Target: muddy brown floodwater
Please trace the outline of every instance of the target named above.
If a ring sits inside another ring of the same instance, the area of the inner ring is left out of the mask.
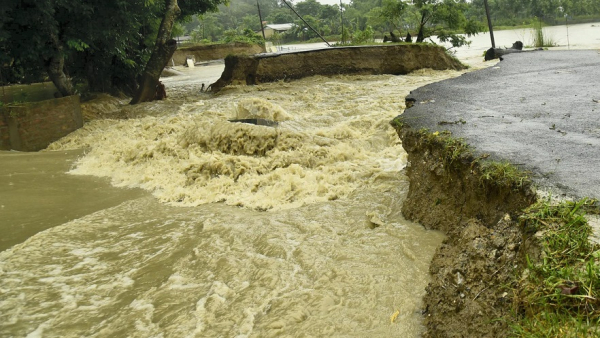
[[[187,70],[184,76],[163,79],[169,94],[168,100],[120,108],[113,115],[130,119],[110,119],[110,111],[37,154],[0,153],[0,229],[4,246],[0,256],[0,337],[254,337],[419,337],[424,330],[421,314],[430,261],[444,236],[403,219],[400,212],[408,185],[403,170],[407,157],[389,121],[404,110],[404,98],[413,88],[463,74],[455,71],[420,71],[404,76],[347,76],[319,77],[247,87],[228,87],[215,97],[199,91],[202,83],[213,83],[220,74],[219,64]],[[263,117],[279,121],[278,128],[230,123],[231,118]],[[481,65],[479,50],[472,60]]]
[[[126,120],[96,119],[39,154],[2,153],[12,166],[2,169],[2,182],[16,188],[2,197],[3,210],[20,207],[19,212],[3,213],[3,228],[21,221],[22,214],[34,214],[41,205],[11,202],[12,193],[31,195],[35,189],[82,193],[61,207],[84,214],[43,213],[45,221],[61,224],[38,233],[0,253],[0,332],[9,336],[59,336],[204,337],[223,336],[256,337],[309,336],[418,336],[424,331],[420,315],[430,259],[444,236],[404,220],[399,213],[408,184],[402,171],[407,158],[389,121],[405,107],[403,98],[409,91],[429,82],[460,75],[456,72],[421,71],[407,76],[352,76],[322,77],[250,87],[231,87],[214,97],[197,90],[201,84],[189,78],[165,81],[170,94],[168,100],[124,108],[129,116],[145,116]],[[279,120],[278,128],[232,123],[227,119],[258,116]],[[111,203],[89,212],[81,206],[109,195]],[[26,185],[39,169],[44,178]],[[31,157],[40,162],[34,169],[25,165]],[[389,317],[400,311],[393,323]]]

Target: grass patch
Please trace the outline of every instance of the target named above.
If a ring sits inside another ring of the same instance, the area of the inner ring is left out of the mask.
[[[514,303],[515,313],[519,316],[519,320],[513,327],[513,334],[520,337],[581,337],[600,336],[600,292],[600,245],[588,242],[592,231],[584,215],[598,212],[598,204],[596,200],[584,199],[575,202],[567,201],[556,204],[547,199],[538,202],[528,208],[520,218],[520,223],[526,233],[532,234],[540,247],[539,257],[526,257],[527,267],[517,282]]]
[[[459,160],[464,158],[465,159],[472,160],[472,150],[468,144],[461,138],[452,137],[451,131],[443,131],[441,132],[437,131],[432,133],[428,129],[424,128],[418,131],[421,140],[426,143],[430,144],[437,143],[441,146],[442,154],[442,160],[445,167],[450,168]]]
[[[538,19],[534,22],[533,27],[533,47],[539,48],[544,47],[553,47],[558,45],[552,38],[547,36],[543,29],[542,21]]]
[[[453,137],[451,131],[439,131],[431,132],[428,128],[423,128],[417,131],[419,142],[426,144],[441,150],[440,159],[446,168],[449,169],[463,165],[468,165],[473,173],[477,172],[482,185],[494,185],[502,188],[519,189],[524,187],[531,183],[530,178],[530,172],[524,171],[510,163],[506,161],[485,160],[489,157],[489,154],[484,154],[480,156],[475,156],[472,147],[468,145],[464,139]],[[398,117],[389,122],[393,127],[399,131],[406,127],[411,128],[402,118]]]
[[[479,179],[483,182],[492,182],[500,186],[512,188],[520,188],[529,182],[529,172],[520,169],[508,162],[487,161],[480,164],[481,175]]]

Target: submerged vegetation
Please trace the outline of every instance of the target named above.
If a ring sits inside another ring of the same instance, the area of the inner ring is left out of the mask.
[[[523,231],[533,237],[541,252],[538,257],[526,256],[527,266],[524,272],[517,281],[515,295],[514,308],[519,320],[513,327],[515,335],[526,337],[578,337],[599,336],[600,316],[600,245],[590,242],[592,231],[585,214],[599,214],[598,201],[590,199],[553,203],[549,198],[538,202],[527,209],[520,217],[520,223]]]
[[[543,28],[543,22],[537,18],[533,25],[533,47],[541,48],[542,47],[553,47],[557,45],[555,41],[550,37],[546,33]]]

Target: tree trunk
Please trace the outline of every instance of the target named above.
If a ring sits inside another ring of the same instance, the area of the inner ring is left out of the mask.
[[[425,14],[422,14],[421,23],[420,21],[419,29],[416,42],[419,43],[423,42],[425,37],[424,36],[424,31],[426,22],[425,18]]]
[[[52,43],[54,51],[54,55],[45,61],[44,65],[50,79],[54,84],[58,90],[61,96],[69,96],[74,94],[73,86],[70,80],[64,72],[64,55],[62,52],[62,48],[58,42],[55,36],[52,36]]]
[[[511,48],[506,49],[492,48],[488,49],[485,54],[484,59],[486,61],[498,58],[501,60],[503,59],[502,56],[507,54],[523,52],[522,47],[523,49],[523,43],[520,41],[516,41]]]
[[[516,53],[523,52],[522,50],[512,49],[505,49],[491,48],[487,50],[485,54],[484,59],[486,61],[499,58],[501,60],[502,60],[504,55],[512,53]]]
[[[177,0],[165,0],[165,13],[161,23],[155,45],[150,58],[147,63],[141,77],[140,85],[133,98],[130,104],[136,104],[142,102],[146,102],[154,100],[156,95],[156,90],[162,70],[165,68],[177,48],[177,44],[175,40],[170,38],[174,22],[181,12],[178,6]]]

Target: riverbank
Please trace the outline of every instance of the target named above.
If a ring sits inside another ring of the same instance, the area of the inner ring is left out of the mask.
[[[522,256],[524,237],[518,226],[518,217],[521,211],[535,201],[536,197],[526,176],[515,174],[508,176],[509,167],[490,166],[482,162],[483,158],[474,154],[466,143],[445,132],[434,132],[409,125],[399,116],[392,123],[401,138],[403,147],[407,151],[409,164],[405,170],[410,182],[409,192],[402,208],[403,216],[430,229],[440,230],[448,236],[436,252],[429,270],[432,276],[425,298],[424,317],[427,328],[426,337],[504,337],[510,333],[509,326],[514,320],[511,316],[512,294],[509,286],[513,281],[515,274],[523,270]]]
[[[571,321],[572,328],[565,332],[576,335],[593,332],[597,317],[595,312],[566,310],[559,316],[554,312],[563,307],[532,306],[526,278],[522,280],[517,276],[533,275],[544,266],[553,278],[536,297],[555,297],[559,304],[580,296],[586,297],[586,305],[579,305],[579,309],[593,308],[597,302],[595,281],[578,282],[578,276],[558,273],[569,266],[556,265],[549,269],[544,255],[557,256],[549,247],[543,234],[569,227],[575,222],[542,221],[543,226],[530,227],[522,213],[538,199],[531,187],[562,198],[600,197],[600,175],[597,170],[600,124],[595,117],[599,107],[591,82],[600,64],[600,57],[596,51],[546,51],[511,55],[494,67],[422,87],[407,96],[407,105],[414,105],[392,121],[409,156],[408,174],[411,183],[407,199],[403,206],[403,215],[429,228],[443,230],[449,236],[435,254],[430,270],[434,279],[427,289],[426,308],[427,337],[466,335],[482,337],[502,337],[510,334],[510,327],[525,325],[524,333],[547,334]],[[592,201],[588,208],[572,207],[573,216],[583,209],[596,213],[598,206]],[[595,256],[600,251],[592,245],[583,250],[582,257]],[[597,262],[591,260],[587,269],[599,269]],[[589,226],[583,217],[577,221],[583,229]],[[567,233],[558,236],[570,242],[573,236]]]
[[[446,70],[461,70],[466,68],[458,60],[448,55],[443,47],[429,44],[387,44],[389,45],[344,47],[328,48],[290,53],[273,53],[248,56],[236,55],[228,56],[225,60],[225,69],[220,79],[211,85],[211,90],[216,93],[223,88],[230,85],[254,85],[267,82],[288,81],[316,75],[328,76],[345,74],[352,75],[373,75],[388,74],[397,75],[406,74],[421,69]]]
[[[131,106],[101,97],[103,108],[83,113],[89,119],[83,128],[61,140],[44,152],[25,154],[1,152],[5,163],[0,174],[5,187],[0,205],[2,234],[10,227],[20,239],[0,253],[0,288],[0,332],[15,336],[44,335],[67,337],[102,336],[285,336],[302,332],[308,336],[381,337],[420,337],[424,334],[423,317],[425,287],[433,280],[428,270],[435,251],[442,246],[443,235],[406,220],[400,213],[409,185],[404,169],[408,158],[390,121],[405,109],[404,97],[427,84],[461,76],[466,71],[433,71],[424,69],[403,76],[381,75],[348,75],[320,76],[248,86],[228,86],[216,96],[200,90],[223,71],[222,64],[183,69],[184,75],[164,78],[168,99]],[[466,243],[483,243],[481,254],[488,253],[488,237],[496,247],[504,244],[495,238],[506,231],[500,226],[489,232],[472,222],[467,233],[484,234]],[[277,129],[228,122],[244,114],[278,117]],[[29,196],[64,196],[68,188],[68,199],[51,204],[30,203]],[[465,303],[487,296],[489,289],[479,289]],[[463,292],[440,296],[459,301],[468,295]],[[480,52],[473,54],[484,67],[496,67],[497,63],[483,63]],[[471,280],[462,283],[473,289],[482,285]],[[511,251],[501,251],[500,258],[510,261]],[[477,246],[460,257],[475,257]],[[453,273],[453,284],[467,277]],[[40,182],[47,183],[40,194]]]

